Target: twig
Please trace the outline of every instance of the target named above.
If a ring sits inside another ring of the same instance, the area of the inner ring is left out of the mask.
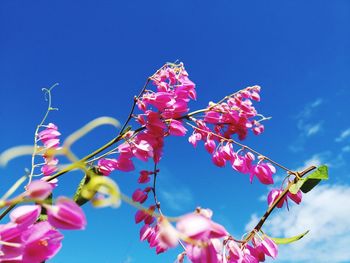
[[[316,168],[315,166],[310,166],[301,172],[297,172],[296,175],[297,175],[292,182],[291,181],[288,185],[275,201],[274,201],[272,205],[268,207],[268,208],[255,227],[249,233],[245,239],[243,245],[247,243],[254,237],[255,233],[259,232],[265,222],[269,216],[276,207],[279,202],[286,196],[291,186],[299,181],[302,177]]]

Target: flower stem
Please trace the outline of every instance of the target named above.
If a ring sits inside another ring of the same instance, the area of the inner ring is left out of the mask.
[[[244,240],[244,241],[243,245],[247,243],[254,237],[255,233],[259,232],[265,222],[277,205],[287,194],[291,186],[299,181],[302,177],[316,168],[315,166],[310,166],[301,172],[297,172],[295,177],[293,181],[288,183],[288,185],[275,201],[274,201],[272,205],[268,207],[268,208],[257,224],[254,228],[255,229],[251,230]]]

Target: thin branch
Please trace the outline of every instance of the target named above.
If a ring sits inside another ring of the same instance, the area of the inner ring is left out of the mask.
[[[208,135],[212,135],[217,137],[218,138],[222,141],[225,141],[229,143],[233,143],[241,147],[254,153],[259,156],[265,160],[267,160],[273,164],[288,172],[290,174],[295,174],[295,172],[282,165],[275,161],[263,155],[259,152],[246,145],[243,144],[236,141],[235,140],[226,138],[218,134],[204,130],[188,122],[185,123],[190,126],[196,130],[207,133]]]
[[[56,83],[48,89],[45,88],[41,89],[45,92],[45,96],[47,96],[48,105],[47,106],[47,110],[38,126],[37,124],[37,126],[34,135],[34,142],[33,151],[31,159],[31,168],[30,172],[28,176],[29,178],[27,186],[32,180],[33,175],[36,167],[35,164],[35,157],[37,153],[37,144],[38,140],[37,140],[39,129],[42,127],[48,116],[50,111],[51,111],[55,108],[52,108],[52,98],[51,93],[52,89],[56,87],[59,84],[57,83]]]
[[[255,233],[259,232],[265,222],[277,205],[287,194],[291,186],[299,181],[302,177],[316,168],[315,166],[310,166],[301,172],[297,172],[295,177],[293,181],[288,184],[288,185],[275,201],[274,201],[272,205],[268,207],[268,208],[255,227],[250,232],[244,240],[244,244],[248,243],[253,237],[254,237]]]

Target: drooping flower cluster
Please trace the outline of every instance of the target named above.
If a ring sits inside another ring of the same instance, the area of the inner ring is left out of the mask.
[[[226,244],[227,255],[225,255],[227,259],[226,263],[257,263],[265,261],[265,256],[272,257],[274,260],[277,256],[278,250],[276,243],[271,239],[265,235],[263,236],[257,236],[255,235],[251,243],[251,244],[238,245],[234,240],[229,239]]]
[[[223,258],[222,247],[223,242],[222,238],[226,237],[228,233],[224,227],[219,224],[214,222],[211,220],[212,212],[205,209],[201,210],[201,211],[183,216],[177,223],[176,227],[181,234],[184,238],[186,243],[186,255],[193,263],[210,262],[216,263],[223,262]]]
[[[43,130],[37,134],[37,140],[42,142],[45,151],[43,155],[44,161],[45,162],[41,169],[41,170],[44,175],[44,176],[48,176],[56,172],[57,170],[58,159],[54,156],[54,151],[58,149],[60,144],[60,139],[58,138],[61,134],[58,130],[58,128],[54,123],[49,123],[44,130]]]
[[[205,117],[201,119],[192,118],[196,125],[192,134],[189,138],[189,141],[195,148],[199,140],[204,142],[205,149],[212,155],[212,160],[214,164],[220,167],[225,167],[227,160],[234,170],[246,174],[250,174],[250,182],[256,176],[262,184],[273,184],[272,176],[276,171],[275,167],[270,162],[264,162],[264,158],[261,158],[257,164],[252,163],[256,158],[254,154],[240,147],[236,152],[233,147],[235,141],[230,138],[236,133],[241,141],[246,138],[249,128],[257,135],[264,131],[264,126],[258,121],[254,119],[258,114],[252,103],[252,100],[260,101],[260,86],[253,86],[245,89],[231,96],[226,100],[218,104],[210,103],[205,113]]]
[[[72,200],[65,198],[59,198],[55,205],[43,205],[47,211],[48,221],[44,221],[38,220],[43,208],[39,205],[22,205],[13,210],[10,214],[10,223],[0,225],[0,262],[40,263],[53,257],[60,249],[63,236],[56,228],[63,229],[83,229],[86,224],[85,215],[79,206]],[[43,200],[51,193],[52,187],[49,183],[42,181],[34,181],[27,186],[26,196],[38,200]]]
[[[237,243],[229,234],[224,227],[217,223],[213,222],[211,218],[212,214],[211,210],[207,209],[199,209],[194,213],[185,215],[180,218],[176,225],[176,229],[167,222],[159,224],[158,237],[167,247],[175,246],[177,241],[182,239],[185,246],[185,252],[179,255],[176,262],[183,263],[185,254],[191,262],[196,263],[208,262],[209,263],[256,263],[265,261],[265,255],[276,259],[278,248],[274,241],[265,235],[261,236],[256,234],[253,238],[251,244],[243,243]],[[142,232],[143,235],[147,234],[146,232]]]

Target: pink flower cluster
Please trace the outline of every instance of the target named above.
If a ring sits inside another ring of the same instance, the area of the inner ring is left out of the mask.
[[[118,146],[118,150],[119,154],[117,159],[112,158],[99,160],[98,165],[99,170],[103,175],[108,175],[115,170],[125,171],[126,172],[134,170],[134,165],[132,160],[135,156],[138,160],[147,161],[151,158],[157,164],[160,160],[162,155],[164,143],[164,137],[169,135],[180,136],[185,136],[186,130],[181,121],[175,119],[188,112],[188,102],[192,99],[196,99],[195,87],[194,83],[188,78],[188,75],[182,65],[176,66],[166,65],[151,78],[157,90],[157,91],[146,90],[144,94],[137,99],[137,107],[144,112],[136,116],[136,121],[146,129],[136,134],[129,132],[123,136],[127,141]],[[151,247],[155,247],[158,254],[168,249],[157,239],[159,227],[153,215],[157,205],[150,205],[147,211],[140,210],[135,213],[135,222],[139,223],[143,221],[144,225],[141,229],[141,239],[148,241]],[[136,189],[132,196],[133,201],[142,204],[146,201],[149,193],[153,189],[150,187]],[[138,180],[140,184],[146,183],[150,181],[149,176],[155,172],[143,171],[140,172],[140,176]]]
[[[162,155],[164,143],[164,137],[169,135],[180,136],[184,136],[187,131],[182,122],[176,119],[184,115],[189,110],[188,105],[189,101],[196,98],[195,88],[195,84],[188,78],[188,74],[182,64],[178,65],[167,64],[151,77],[157,91],[146,90],[137,100],[137,106],[143,112],[135,117],[138,123],[142,125],[145,129],[138,133],[129,132],[124,136],[126,141],[118,147],[119,155],[117,159],[101,159],[98,163],[99,171],[105,175],[109,175],[112,171],[117,170],[128,172],[134,170],[134,165],[131,158],[135,157],[143,161],[147,161],[150,157],[157,164],[160,160]]]
[[[150,205],[146,211],[138,210],[135,215],[135,222],[136,224],[140,223],[144,224],[140,231],[140,240],[145,241],[146,239],[152,249],[154,246],[157,254],[164,252],[168,247],[161,243],[158,237],[159,235],[159,224],[155,221],[155,217],[153,216],[154,212],[158,205]],[[142,204],[147,200],[149,193],[153,190],[151,186],[146,186],[143,190],[139,188],[135,190],[132,196],[133,201]],[[153,175],[155,173],[151,171],[142,170],[138,179],[138,183],[143,184],[150,182],[150,175]],[[160,171],[158,170],[156,172],[157,173]]]
[[[178,256],[177,262],[182,263],[184,260],[184,254],[186,254],[191,261],[195,263],[209,262],[212,263],[221,263],[225,262],[230,263],[256,263],[265,261],[265,255],[276,259],[277,253],[277,246],[274,241],[266,236],[263,237],[255,235],[251,243],[252,244],[239,244],[230,237],[224,227],[212,221],[211,219],[212,211],[208,213],[208,209],[202,209],[196,214],[191,214],[181,217],[176,227],[181,236],[185,236],[186,247],[186,251]]]
[[[62,197],[57,200],[56,205],[44,205],[47,212],[48,221],[38,221],[42,209],[40,205],[23,205],[13,210],[10,214],[10,223],[0,225],[0,247],[1,253],[0,258],[0,262],[40,263],[51,258],[58,252],[61,247],[61,242],[63,235],[55,228],[64,229],[83,229],[86,224],[85,216],[81,208],[73,201],[67,198]],[[52,187],[49,183],[42,181],[34,181],[27,187],[26,196],[30,198],[45,199],[51,193]]]
[[[271,239],[265,235],[260,237],[254,236],[251,244],[244,244],[244,246],[239,246],[236,242],[232,240],[228,240],[226,244],[227,252],[226,258],[227,256],[227,263],[257,263],[265,261],[265,256],[272,257],[274,260],[277,256],[278,252],[278,248],[275,242]]]
[[[177,222],[176,227],[172,226],[165,218],[160,217],[154,226],[146,224],[141,228],[140,235],[140,240],[147,240],[151,247],[156,247],[156,252],[161,253],[169,248],[177,245],[181,239],[186,252],[179,254],[176,262],[180,263],[184,262],[185,254],[192,263],[221,263],[225,262],[232,263],[256,263],[265,261],[265,255],[276,259],[278,248],[274,241],[265,235],[261,236],[255,235],[250,244],[239,244],[231,238],[225,228],[211,219],[212,213],[210,209],[201,209],[193,213],[181,216]]]
[[[248,87],[231,96],[225,101],[219,104],[215,104],[209,105],[204,118],[205,123],[213,125],[213,131],[221,136],[225,138],[231,138],[232,134],[237,134],[239,139],[242,140],[246,138],[249,128],[257,135],[264,131],[264,126],[253,118],[258,114],[256,110],[253,106],[252,100],[260,101],[260,86],[251,86],[253,87]]]
[[[217,147],[216,143],[214,139],[216,137],[209,131],[198,130],[190,138],[190,142],[196,145],[193,139],[195,137],[206,138],[204,146],[208,152],[212,155],[212,160],[215,165],[219,167],[224,167],[228,161],[232,168],[237,171],[241,173],[250,175],[250,181],[251,183],[255,175],[261,183],[266,184],[273,184],[273,180],[272,175],[276,173],[276,169],[271,163],[267,162],[266,163],[262,157],[255,165],[254,162],[256,158],[254,154],[241,148],[235,152],[232,142],[225,142],[227,143],[220,142]]]
[[[195,148],[199,140],[204,142],[205,149],[212,155],[212,160],[214,164],[220,167],[225,167],[227,160],[235,171],[245,174],[250,174],[250,182],[256,176],[262,184],[273,184],[273,180],[272,176],[276,171],[275,167],[270,163],[266,162],[262,159],[256,164],[252,163],[256,159],[254,154],[241,148],[235,152],[233,148],[233,140],[230,138],[236,133],[241,140],[246,138],[249,128],[257,135],[263,132],[264,126],[257,121],[253,119],[258,114],[252,104],[252,100],[260,101],[259,91],[260,93],[260,86],[253,86],[242,90],[225,101],[219,104],[215,104],[209,105],[203,119],[197,119],[191,118],[195,121],[196,125],[192,134],[189,138],[189,141]]]
[[[56,125],[52,123],[49,123],[46,127],[45,129],[38,133],[37,137],[37,141],[38,140],[42,142],[45,149],[45,154],[44,152],[43,156],[45,163],[42,167],[41,170],[44,175],[44,176],[48,176],[56,172],[57,170],[58,159],[51,153],[50,154],[50,150],[57,150],[59,147],[60,141],[58,137],[61,135]]]

